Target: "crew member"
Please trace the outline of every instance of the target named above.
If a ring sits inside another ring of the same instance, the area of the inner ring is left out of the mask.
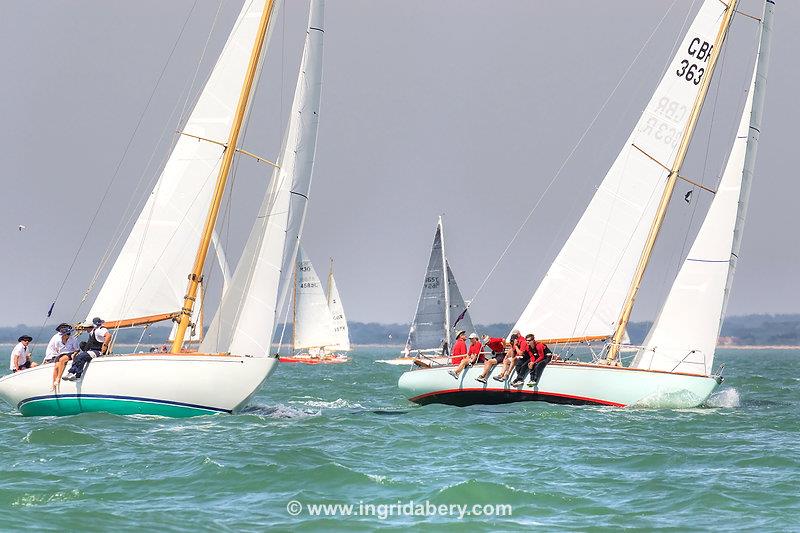
[[[510,348],[508,354],[503,361],[503,368],[499,375],[492,378],[498,381],[504,381],[509,378],[512,370],[516,362],[525,355],[528,349],[528,344],[522,336],[519,330],[514,330],[510,337]]]
[[[86,351],[94,357],[108,354],[111,343],[111,334],[103,325],[105,321],[98,317],[92,318],[93,329],[89,331],[89,337],[87,341],[87,346]]]
[[[476,378],[476,381],[486,384],[487,382],[487,378],[493,367],[498,364],[502,364],[505,357],[506,357],[505,342],[503,338],[494,338],[484,335],[483,340],[484,344],[491,350],[492,356],[485,361],[484,368],[482,374]]]
[[[28,346],[32,340],[32,337],[28,335],[23,335],[18,338],[18,344],[12,349],[10,361],[10,370],[17,372],[22,370],[31,368],[38,365],[32,361]]]
[[[463,357],[455,371],[451,370],[447,372],[456,379],[458,379],[460,373],[466,366],[471,365],[478,361],[482,357],[481,353],[482,345],[477,333],[472,332],[469,337],[470,343],[466,357]]]
[[[79,352],[79,346],[76,338],[72,337],[73,327],[66,323],[62,323],[56,328],[56,332],[48,344],[45,357],[43,363],[55,362],[53,373],[53,390],[57,387],[67,363],[75,353]]]
[[[466,336],[466,331],[462,330],[457,333],[456,338],[451,355],[451,363],[455,365],[459,365],[464,357],[467,355]]]

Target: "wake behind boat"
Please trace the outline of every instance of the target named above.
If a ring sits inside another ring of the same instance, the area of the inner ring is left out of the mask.
[[[774,4],[766,0],[763,16],[759,21],[760,37],[757,56],[739,127],[717,191],[681,176],[681,169],[738,3],[705,0],[640,119],[584,213],[517,322],[513,330],[559,340],[566,351],[581,344],[608,342],[591,363],[554,361],[547,364],[541,376],[527,384],[509,380],[495,381],[496,367],[485,383],[477,380],[480,368],[467,369],[455,380],[446,367],[405,372],[398,382],[402,391],[415,403],[447,403],[458,405],[536,400],[550,402],[622,406],[639,405],[691,407],[704,403],[721,379],[713,371],[714,353],[740,249],[761,127]],[[629,367],[621,366],[620,352],[631,312],[678,179],[715,196],[657,319]]]
[[[169,319],[178,322],[169,354],[106,354],[92,360],[79,380],[53,384],[51,363],[0,378],[0,397],[26,415],[66,415],[92,411],[180,416],[235,412],[242,408],[273,371],[279,359],[269,354],[276,315],[288,289],[287,275],[295,258],[309,193],[317,135],[322,68],[323,0],[312,0],[306,38],[289,121],[279,159],[274,163],[270,183],[237,267],[210,326],[197,351],[189,354],[184,345],[196,328],[196,306],[207,258],[229,174],[236,155],[253,155],[240,147],[240,131],[252,104],[255,81],[265,56],[279,1],[246,2],[222,52],[190,116],[177,137],[173,151],[90,310],[87,323],[94,317],[115,318],[105,324],[110,329],[146,326]]]

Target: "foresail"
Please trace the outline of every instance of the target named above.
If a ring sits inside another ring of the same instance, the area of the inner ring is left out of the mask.
[[[556,258],[514,328],[533,333],[540,338],[558,338],[612,335],[666,183],[669,168],[674,162],[679,142],[698,94],[714,41],[723,20],[726,4],[718,0],[706,0],[703,4],[637,124],[572,233]]]
[[[416,313],[412,322],[406,346],[407,350],[423,350],[440,348],[445,340],[444,336],[445,326],[445,298],[441,227],[437,225],[428,265],[426,271]]]
[[[333,343],[326,347],[333,351],[350,351],[351,349],[348,324],[341,299],[336,282],[332,274],[329,278],[328,297],[328,304],[333,326]]]
[[[310,260],[301,246],[298,255],[295,291],[296,304],[294,327],[294,349],[320,348],[330,346],[335,343],[331,314],[322,284]]]
[[[255,38],[264,6],[263,1],[247,0],[236,22],[225,46],[183,130],[187,135],[180,136],[154,188],[87,315],[87,321],[96,316],[111,320],[179,311],[186,289],[186,277],[191,271],[219,169],[223,146],[228,136],[249,58],[249,51]],[[267,34],[267,43],[271,32],[271,25]]]
[[[280,299],[291,279],[311,184],[319,118],[321,89],[324,24],[324,0],[313,0],[309,16],[309,23],[298,80],[279,162],[280,167],[273,172],[272,179],[231,282],[200,348],[204,352],[228,352],[241,355],[268,356]]]
[[[753,176],[765,91],[773,5],[767,1],[762,24],[762,40],[755,69],[737,134],[716,194],[691,249],[678,274],[662,309],[633,365],[638,368],[709,375],[712,370],[715,350],[734,269],[738,260],[741,238]]]
[[[468,310],[448,261],[446,261],[448,274],[450,301],[450,313],[452,324],[450,324],[451,332],[454,333],[460,330],[466,331],[467,335],[476,332]],[[450,338],[456,338],[453,333]]]

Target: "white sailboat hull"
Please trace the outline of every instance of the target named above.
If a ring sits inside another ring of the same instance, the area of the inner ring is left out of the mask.
[[[652,371],[628,368],[569,363],[550,363],[545,369],[537,386],[531,388],[526,385],[511,387],[510,380],[499,382],[490,377],[487,384],[475,381],[482,371],[482,365],[468,368],[456,379],[447,373],[452,366],[408,371],[400,377],[398,385],[411,401],[419,404],[440,403],[459,406],[478,404],[497,404],[524,401],[543,401],[553,403],[580,405],[602,405],[620,407],[637,406],[641,407],[684,408],[695,407],[703,403],[711,394],[719,382],[717,378],[705,376]],[[495,366],[490,376],[496,375],[499,371]]]
[[[75,382],[61,381],[57,389],[52,391],[53,364],[43,365],[0,378],[0,398],[19,410],[24,416],[60,416],[99,411],[120,414],[141,414],[180,417],[236,412],[243,407],[274,370],[278,360],[272,357],[245,357],[214,355],[133,354],[95,358],[88,364],[81,379]]]
[[[407,366],[413,364],[415,357],[401,357],[393,359],[376,360],[375,363],[382,363],[391,365],[396,366]],[[450,357],[430,357],[422,359],[424,361],[432,364],[445,365],[449,363]]]

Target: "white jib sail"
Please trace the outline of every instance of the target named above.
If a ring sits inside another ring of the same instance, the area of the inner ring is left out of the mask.
[[[241,355],[264,356],[269,354],[280,296],[291,279],[292,268],[284,266],[288,263],[293,266],[310,191],[317,137],[322,81],[324,18],[324,0],[312,0],[310,9],[308,29],[293,102],[278,169],[273,172],[272,179],[229,287],[200,347],[200,351],[210,353],[221,351]]]
[[[666,182],[667,170],[674,162],[678,145],[698,93],[715,38],[720,28],[726,5],[718,0],[705,0],[644,112],[584,213],[517,322],[515,329],[533,333],[540,338],[555,338],[612,335]]]
[[[765,95],[773,5],[767,1],[762,22],[761,42],[752,81],[737,134],[717,192],[690,251],[677,276],[663,307],[642,348],[637,354],[632,366],[648,369],[709,375],[712,370],[714,354],[740,246],[752,182]]]
[[[348,325],[338,289],[335,279],[331,272],[328,282],[328,299],[327,301],[332,321],[333,336],[333,340],[332,344],[325,347],[331,351],[341,351],[346,352],[351,350]]]
[[[218,173],[223,147],[216,143],[225,143],[227,139],[255,37],[265,3],[257,0],[246,0],[225,46],[183,130],[187,134],[213,141],[209,142],[185,135],[180,136],[154,188],[87,315],[87,322],[96,315],[108,320],[139,317],[178,311],[186,290],[187,276],[191,271]],[[267,43],[272,32],[271,23],[267,36]]]
[[[301,246],[298,255],[295,292],[296,298],[295,306],[294,337],[294,349],[322,348],[333,345],[336,341],[333,331],[333,325],[331,314],[322,284],[311,262]]]

